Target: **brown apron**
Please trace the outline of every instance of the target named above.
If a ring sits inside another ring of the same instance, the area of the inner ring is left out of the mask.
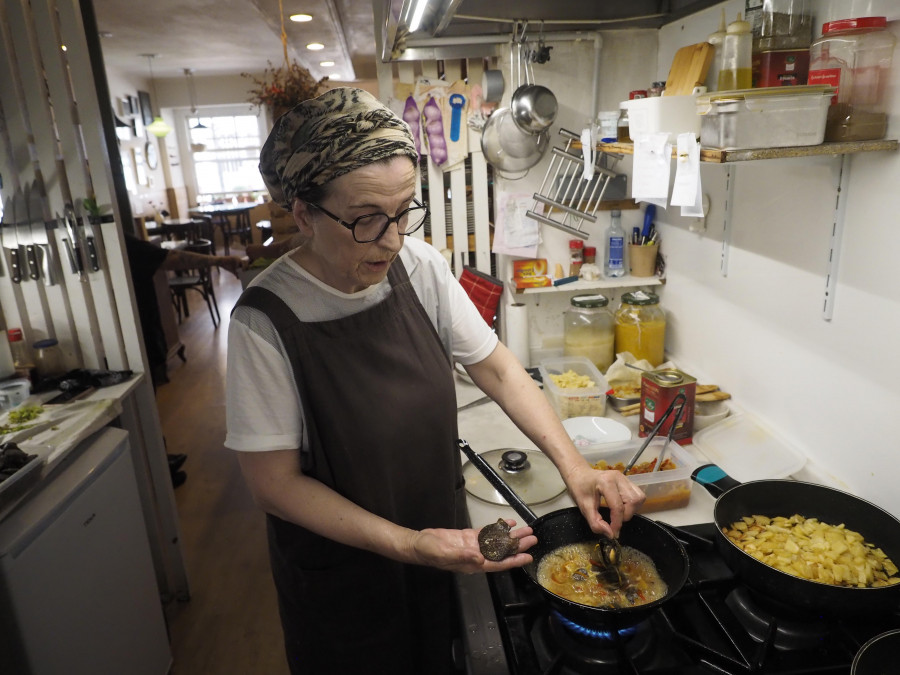
[[[274,293],[257,287],[250,287],[237,303],[260,309],[271,319],[287,351],[304,408],[310,450],[300,456],[301,469],[365,509],[411,529],[465,527],[468,523],[460,458],[453,441],[457,437],[455,392],[451,364],[435,329],[415,293],[400,259],[389,268],[390,295],[375,307],[338,320],[302,323]],[[452,574],[421,566],[405,565],[325,538],[268,514],[269,548],[291,673],[390,673],[394,675],[451,672],[450,643],[455,626]]]

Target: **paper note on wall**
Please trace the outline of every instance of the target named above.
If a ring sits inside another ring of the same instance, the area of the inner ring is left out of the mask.
[[[638,201],[645,201],[666,208],[668,195],[672,147],[668,140],[669,134],[665,132],[651,134],[639,134],[633,139],[634,143],[633,177],[632,182],[632,198]]]
[[[532,193],[502,193],[500,199],[498,217],[495,229],[492,249],[493,253],[504,254],[528,258],[536,257],[541,240],[539,223],[525,215],[535,201]]]
[[[671,199],[671,204],[681,206],[681,215],[687,217],[702,216],[702,191],[700,173],[700,147],[693,133],[678,134],[676,153],[676,170]]]

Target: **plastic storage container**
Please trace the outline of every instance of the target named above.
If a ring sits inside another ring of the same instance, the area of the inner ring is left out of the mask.
[[[606,393],[609,387],[605,378],[587,357],[580,356],[569,356],[542,360],[539,366],[545,393],[561,419],[582,416],[604,416],[606,409]],[[567,374],[577,376],[586,376],[594,386],[581,387],[565,386],[555,383],[550,374],[558,376]]]
[[[699,464],[690,453],[672,441],[666,449],[664,460],[668,458],[676,465],[676,469],[629,475],[630,479],[646,493],[646,499],[639,512],[645,513],[685,507],[689,504],[693,482],[690,475]],[[580,449],[581,453],[593,466],[602,460],[612,467],[619,462],[623,467],[631,458],[645,439],[638,439],[621,444],[608,444],[593,450],[589,447]],[[640,456],[636,465],[657,460],[666,441],[662,436],[652,440]]]
[[[614,316],[608,308],[608,298],[599,294],[573,296],[570,300],[570,306],[564,314],[564,356],[585,356],[604,374],[614,360]]]
[[[623,294],[620,305],[615,315],[615,353],[629,352],[638,360],[646,359],[655,367],[664,362],[664,353],[666,320],[664,311],[660,308],[658,295],[643,290]]]
[[[887,29],[885,17],[865,17],[828,22],[823,25],[822,36],[813,42],[810,48],[809,84],[833,85],[837,90],[827,114],[825,141],[877,140],[886,136],[887,118],[885,97],[889,84],[895,39]]]
[[[821,144],[825,136],[826,117],[834,90],[830,87],[809,85],[792,87],[773,87],[706,94],[697,98],[697,111],[702,116],[700,137],[702,147],[723,149],[800,146]]]

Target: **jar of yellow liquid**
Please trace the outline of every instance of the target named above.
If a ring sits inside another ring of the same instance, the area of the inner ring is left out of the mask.
[[[564,314],[564,356],[585,356],[604,374],[615,358],[614,317],[608,307],[608,298],[599,294],[577,295],[570,299],[570,306]]]
[[[717,89],[720,91],[752,88],[752,41],[751,24],[741,19],[741,14],[737,13],[737,20],[728,24],[722,47],[722,57],[720,69],[718,75]]]
[[[638,360],[646,359],[654,367],[663,363],[666,322],[664,311],[660,308],[658,295],[647,291],[637,291],[623,294],[620,306],[615,315],[615,353],[629,352]]]

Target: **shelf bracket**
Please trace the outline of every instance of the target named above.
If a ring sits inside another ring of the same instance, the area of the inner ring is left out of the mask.
[[[828,261],[823,308],[823,319],[829,321],[833,318],[835,298],[845,218],[846,205],[850,175],[850,167],[851,157],[845,154],[840,156],[840,160],[835,177],[835,205],[833,215],[833,222]]]
[[[736,171],[737,167],[729,165],[726,170],[726,181],[724,211],[723,226],[721,259],[720,266],[722,276],[727,278],[729,264],[730,244],[732,229],[733,209],[736,179]]]

